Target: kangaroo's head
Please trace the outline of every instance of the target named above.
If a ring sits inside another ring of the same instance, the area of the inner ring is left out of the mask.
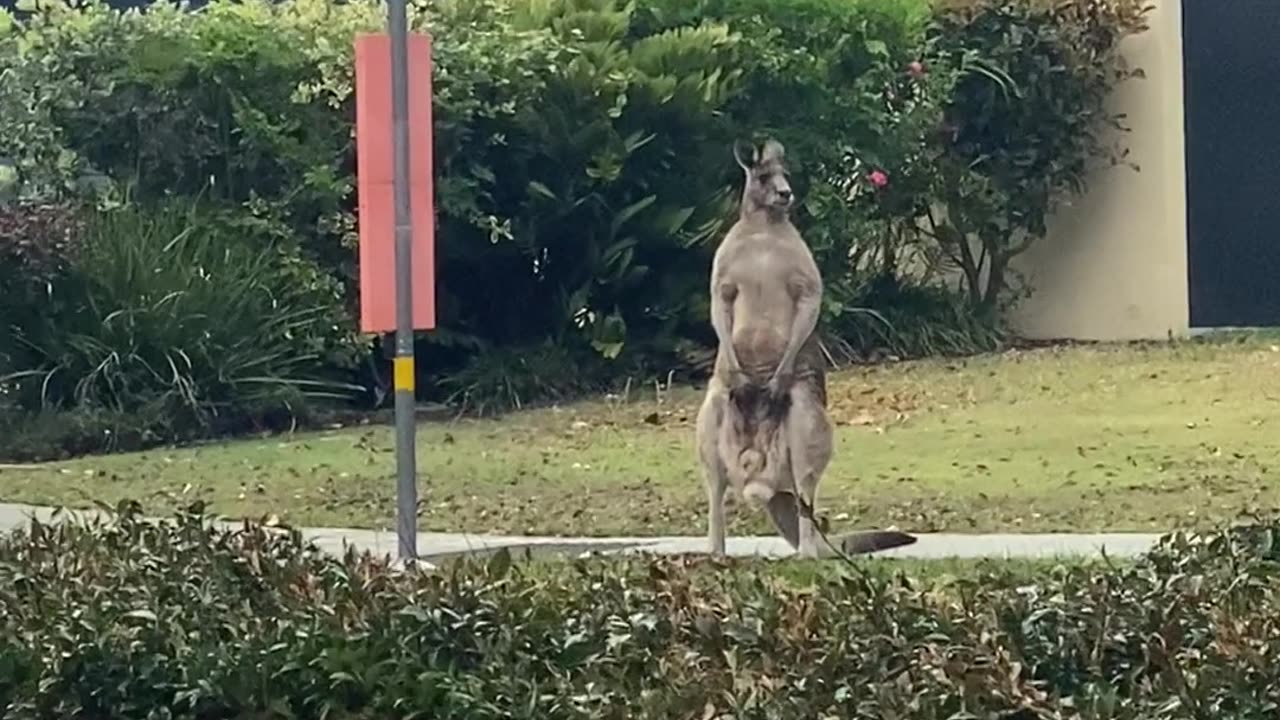
[[[794,198],[785,163],[785,150],[778,141],[769,138],[761,149],[738,141],[734,146],[735,159],[746,175],[741,211],[744,216],[762,212],[775,221],[784,219],[792,206]]]

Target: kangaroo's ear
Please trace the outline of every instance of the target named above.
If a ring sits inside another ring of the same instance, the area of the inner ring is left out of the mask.
[[[766,142],[760,155],[759,162],[783,161],[785,155],[785,148],[781,143],[774,139],[770,138]]]
[[[751,144],[741,140],[735,140],[733,147],[733,151],[734,157],[737,163],[744,171],[748,171],[755,166],[759,159],[759,151]]]

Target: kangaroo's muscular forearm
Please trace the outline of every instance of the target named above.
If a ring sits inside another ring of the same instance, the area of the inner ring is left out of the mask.
[[[807,288],[796,300],[795,312],[784,352],[774,375],[775,381],[794,374],[795,364],[801,348],[815,330],[820,311],[821,299],[820,289]]]
[[[736,288],[731,286],[713,289],[711,301],[711,321],[719,342],[719,349],[725,360],[730,371],[737,372],[741,369],[732,341],[733,323],[733,301],[736,296]]]

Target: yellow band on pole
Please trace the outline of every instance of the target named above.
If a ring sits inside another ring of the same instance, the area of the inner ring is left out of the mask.
[[[394,390],[401,391],[413,392],[415,389],[415,378],[414,357],[394,357],[393,368]]]

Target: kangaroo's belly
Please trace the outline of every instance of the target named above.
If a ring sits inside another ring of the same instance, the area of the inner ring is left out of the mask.
[[[753,376],[759,375],[766,376],[774,371],[780,362],[786,347],[787,335],[782,328],[758,324],[735,328],[733,335],[733,345],[738,360],[744,371]]]
[[[755,287],[754,291],[740,295],[734,306],[732,344],[742,369],[751,375],[767,376],[776,369],[785,351],[794,320],[794,303],[784,287]]]

